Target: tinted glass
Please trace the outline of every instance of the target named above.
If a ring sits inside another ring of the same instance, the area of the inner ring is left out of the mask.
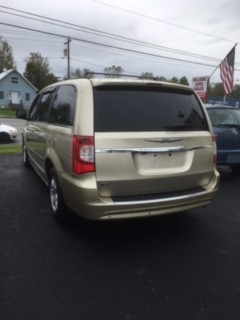
[[[235,125],[240,126],[240,110],[236,109],[230,109],[224,108],[220,109],[214,108],[208,108],[208,113],[213,126]]]
[[[29,114],[29,120],[36,120],[37,110],[38,102],[40,98],[39,94],[37,97],[36,95],[36,97],[32,103]]]
[[[176,90],[159,87],[141,87],[131,86],[125,87],[109,86],[107,87],[97,87],[94,89],[95,121],[95,131],[100,132],[115,132],[157,131],[176,130],[174,131],[185,130],[208,130],[207,121],[200,105],[194,94],[190,91]]]
[[[55,96],[50,113],[49,118],[49,122],[58,124],[67,125],[73,125],[76,103],[77,92],[75,87],[71,85],[62,85],[64,86],[60,86]]]
[[[49,111],[51,102],[53,97],[54,92],[52,91],[50,92],[46,92],[41,95],[40,98],[37,108],[35,116],[35,120],[40,121],[47,121]]]

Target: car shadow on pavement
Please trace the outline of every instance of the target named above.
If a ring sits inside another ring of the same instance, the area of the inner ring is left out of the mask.
[[[73,238],[74,241],[85,243],[86,247],[94,249],[97,251],[112,252],[112,250],[125,251],[126,249],[131,251],[131,248],[135,247],[144,248],[147,243],[151,247],[162,245],[178,244],[196,241],[201,232],[201,223],[198,222],[199,213],[189,212],[180,212],[182,213],[171,214],[141,219],[118,221],[89,221],[81,218],[75,217],[68,223],[61,226],[68,235]]]

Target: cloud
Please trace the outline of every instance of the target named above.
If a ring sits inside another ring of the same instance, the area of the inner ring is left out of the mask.
[[[23,14],[26,18],[13,15],[21,13],[0,7],[0,21],[63,35],[63,37],[56,37],[5,26],[1,26],[1,34],[12,46],[19,70],[24,72],[25,64],[24,60],[30,52],[40,52],[44,57],[48,57],[51,69],[58,76],[65,76],[67,63],[63,58],[64,43],[68,36],[72,37],[71,48],[71,68],[87,68],[100,72],[106,67],[113,64],[122,66],[127,73],[140,74],[147,71],[170,78],[174,76],[187,76],[189,79],[194,76],[206,75],[212,72],[212,68],[164,59],[159,56],[173,57],[181,59],[203,62],[217,65],[217,61],[211,62],[205,59],[180,55],[179,50],[198,55],[203,55],[222,60],[234,44],[240,38],[239,17],[240,4],[239,0],[210,2],[206,0],[198,1],[179,0],[172,5],[170,10],[168,0],[157,1],[151,0],[133,0],[129,1],[123,0],[71,0],[59,2],[57,6],[54,2],[44,0],[40,1],[31,1],[3,0],[1,5],[18,10],[30,12],[40,16],[37,20],[44,20],[44,16],[57,20],[61,20],[72,24],[71,28],[62,27],[37,21],[36,17]],[[152,54],[152,56],[145,55],[78,41],[76,39],[95,42]],[[236,52],[236,62],[240,63],[239,48]],[[144,45],[144,42],[160,46],[157,48]],[[78,25],[89,29],[82,30],[72,25]],[[176,49],[174,53],[160,47]],[[27,16],[36,19],[34,20],[26,19]],[[94,30],[100,31],[101,35],[97,34]],[[123,38],[133,39],[137,41],[127,40]]]

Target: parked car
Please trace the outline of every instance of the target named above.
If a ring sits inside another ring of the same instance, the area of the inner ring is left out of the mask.
[[[61,82],[51,85],[41,91],[34,100],[30,110],[28,121],[23,133],[23,159],[26,166],[31,165],[48,186],[51,210],[54,217],[60,221],[66,214],[66,206],[82,217],[95,220],[121,219],[151,216],[187,210],[207,205],[211,202],[218,188],[219,182],[219,175],[216,169],[215,156],[215,146],[210,121],[205,110],[194,91],[189,87],[174,84],[141,80],[107,79],[76,79]]]
[[[16,110],[16,118],[21,119],[26,119],[27,113],[27,111],[23,109],[18,109],[20,110]]]
[[[11,126],[4,124],[0,124],[0,143],[5,143],[13,141],[17,139],[18,135],[18,130],[15,128]]]
[[[226,165],[230,166],[232,170],[236,172],[240,172],[240,109],[235,108],[231,107],[224,107],[220,106],[216,107],[208,107],[207,110],[213,127],[214,133],[216,137],[217,149],[217,165]]]

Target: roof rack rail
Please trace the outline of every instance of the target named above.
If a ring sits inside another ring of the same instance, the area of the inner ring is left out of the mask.
[[[101,72],[90,72],[92,71],[88,72],[84,75],[100,75],[107,76],[113,78],[129,77],[134,78],[143,79],[156,80],[156,78],[154,77],[147,77],[139,75],[122,74],[107,73]]]

